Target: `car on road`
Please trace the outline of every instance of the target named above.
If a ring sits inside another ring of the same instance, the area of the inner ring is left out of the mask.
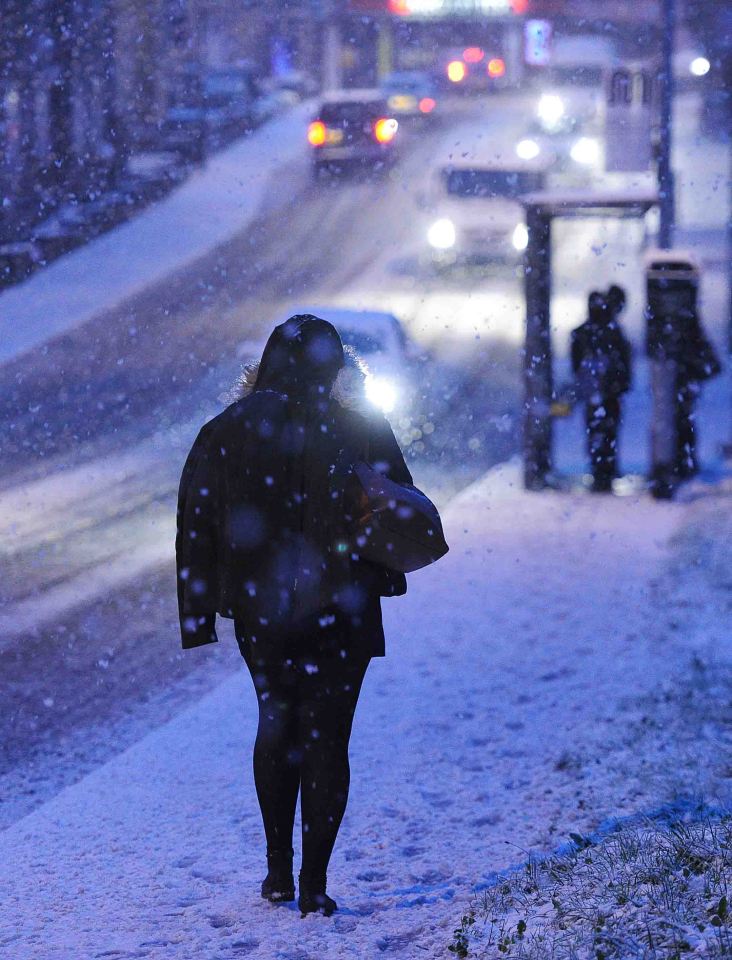
[[[381,89],[386,99],[389,110],[398,120],[415,118],[434,120],[439,113],[438,104],[440,98],[435,81],[426,71],[399,71],[388,74],[381,82]]]
[[[550,166],[555,166],[557,170],[577,176],[599,173],[604,168],[604,138],[599,130],[591,128],[584,131],[579,129],[571,133],[558,133],[550,136],[531,128],[517,140],[515,147],[516,156],[522,160],[540,160]]]
[[[528,237],[519,196],[544,189],[551,163],[540,158],[522,160],[513,155],[497,154],[490,150],[458,152],[454,152],[432,170],[429,186],[422,196],[422,205],[426,212],[426,238],[432,261],[437,267],[459,263],[483,263],[492,261],[517,262],[527,245]]]
[[[582,134],[589,125],[601,123],[606,79],[610,70],[619,63],[614,43],[607,38],[575,36],[559,38],[554,46],[549,64],[542,76],[536,106],[535,124],[538,130],[550,135]]]
[[[448,50],[443,52],[440,57],[441,68],[440,73],[444,87],[454,93],[479,94],[496,92],[509,86],[506,60],[498,50],[485,49],[479,46],[467,46],[469,47]]]
[[[358,90],[339,90],[325,95],[319,103],[316,115],[308,126],[307,137],[310,147],[314,174],[318,175],[326,169],[340,172],[348,167],[359,165],[379,170],[387,167],[395,159],[399,124],[381,91],[372,89]]]

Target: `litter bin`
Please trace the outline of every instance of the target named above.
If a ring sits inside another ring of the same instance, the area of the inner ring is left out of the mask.
[[[646,350],[649,361],[652,399],[650,493],[659,500],[673,497],[679,479],[677,469],[679,402],[677,383],[679,365],[682,360],[686,330],[691,318],[696,315],[700,270],[695,258],[687,252],[652,250],[645,255],[645,268],[647,291],[646,322]]]

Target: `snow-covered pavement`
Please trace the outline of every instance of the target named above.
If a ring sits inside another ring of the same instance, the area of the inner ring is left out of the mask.
[[[117,306],[121,302],[167,278],[245,229],[261,209],[274,173],[278,175],[278,193],[286,198],[293,189],[291,164],[299,158],[303,175],[306,171],[305,128],[313,106],[308,102],[273,120],[214,156],[171,194],[126,223],[51,264],[24,283],[3,292],[0,298],[0,363]]]
[[[71,960],[101,957],[206,958],[253,957],[262,960],[447,956],[447,945],[472,888],[532,850],[551,850],[572,831],[589,831],[605,818],[649,810],[678,793],[711,789],[701,778],[710,773],[693,751],[673,756],[647,716],[657,690],[679,689],[692,656],[725,637],[723,621],[703,621],[704,643],[695,631],[680,631],[671,599],[678,590],[670,578],[674,533],[681,529],[694,503],[657,504],[644,497],[597,498],[579,494],[526,494],[520,489],[518,464],[498,468],[454,500],[443,519],[452,551],[444,561],[412,577],[407,598],[386,602],[388,657],[371,665],[353,730],[351,802],[331,865],[330,885],[341,906],[334,919],[301,918],[293,906],[272,907],[257,897],[263,868],[263,843],[249,760],[255,729],[256,703],[245,669],[195,705],[0,834],[0,862],[13,865],[0,878],[0,947],[6,960]],[[217,650],[203,649],[190,656],[216,656]]]

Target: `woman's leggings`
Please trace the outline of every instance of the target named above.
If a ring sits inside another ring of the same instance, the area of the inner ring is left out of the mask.
[[[250,666],[259,706],[259,722],[254,751],[254,777],[269,853],[291,849],[297,796],[301,794],[302,846],[302,873],[310,879],[323,881],[347,803],[350,779],[348,747],[354,713],[368,661],[321,657],[316,660]]]

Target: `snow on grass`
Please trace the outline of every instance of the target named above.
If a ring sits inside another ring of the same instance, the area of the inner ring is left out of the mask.
[[[541,860],[529,859],[523,867],[500,877],[491,887],[479,894],[457,928],[447,950],[459,957],[491,958],[499,955],[527,960],[626,960],[636,957],[676,960],[692,956],[712,958],[732,956],[732,815],[715,818],[708,816],[696,823],[683,816],[673,816],[633,827],[618,827],[618,832],[603,839],[572,834],[571,850]]]

